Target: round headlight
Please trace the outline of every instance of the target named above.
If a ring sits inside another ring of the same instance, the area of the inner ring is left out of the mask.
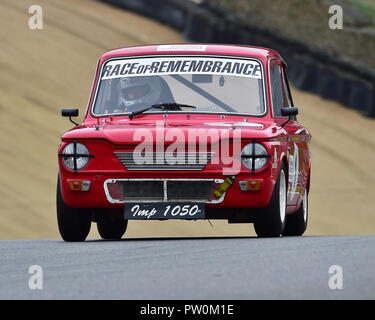
[[[244,146],[241,153],[241,160],[244,167],[251,170],[253,169],[253,160],[252,156],[262,156],[260,157],[255,159],[254,165],[254,169],[257,170],[263,169],[266,165],[268,160],[266,156],[268,155],[266,148],[261,144],[257,143],[251,143]]]
[[[87,165],[89,161],[89,151],[86,146],[81,143],[68,143],[64,148],[62,152],[63,156],[62,155],[62,160],[64,164],[68,169],[76,171],[76,170],[80,170],[87,166]]]

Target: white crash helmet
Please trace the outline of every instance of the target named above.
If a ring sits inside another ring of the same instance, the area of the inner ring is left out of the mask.
[[[145,76],[141,77],[135,77],[121,78],[119,83],[120,93],[120,104],[126,109],[123,111],[129,111],[134,109],[132,108],[143,107],[147,107],[159,103],[161,94],[161,82],[160,78],[153,76]]]

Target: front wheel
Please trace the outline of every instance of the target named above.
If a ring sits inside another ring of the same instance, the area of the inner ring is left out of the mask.
[[[57,185],[56,204],[57,210],[57,214],[58,226],[60,234],[64,241],[71,242],[75,242],[84,241],[88,235],[90,230],[92,216],[90,212],[85,209],[77,209],[68,207],[65,203],[62,197],[60,186],[60,180],[58,177]]]
[[[280,168],[278,178],[276,182],[269,206],[263,210],[260,211],[254,222],[254,226],[256,233],[259,237],[279,237],[283,231],[285,226],[286,216],[287,192],[287,184],[286,171],[283,163]]]
[[[120,240],[124,234],[127,228],[128,221],[124,219],[123,209],[119,211],[107,210],[103,210],[98,214],[97,221],[97,228],[100,235],[103,239],[110,240]]]

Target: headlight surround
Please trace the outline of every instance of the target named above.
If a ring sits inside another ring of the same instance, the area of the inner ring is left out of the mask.
[[[266,165],[268,161],[269,156],[267,150],[262,144],[258,143],[250,143],[246,145],[242,148],[241,155],[241,159],[242,165],[248,169],[257,171],[263,169]],[[254,161],[254,169],[253,167],[253,159]]]
[[[62,161],[66,168],[67,168],[73,171],[77,171],[82,169],[86,167],[89,161],[90,156],[88,148],[84,145],[84,144],[76,142],[72,142],[74,143],[70,143],[65,146],[62,152]]]

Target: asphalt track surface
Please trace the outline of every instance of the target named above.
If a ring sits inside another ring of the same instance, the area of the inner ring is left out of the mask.
[[[325,236],[321,237],[279,238],[275,239],[241,238],[192,238],[124,239],[120,241],[91,240],[84,243],[66,243],[60,240],[6,240],[0,242],[0,299],[375,299],[375,236]],[[28,284],[31,276],[28,272],[30,265],[40,265],[43,270],[43,290],[30,290]],[[333,265],[340,265],[343,271],[343,288],[334,290],[329,288],[328,283],[330,277],[329,268]]]

